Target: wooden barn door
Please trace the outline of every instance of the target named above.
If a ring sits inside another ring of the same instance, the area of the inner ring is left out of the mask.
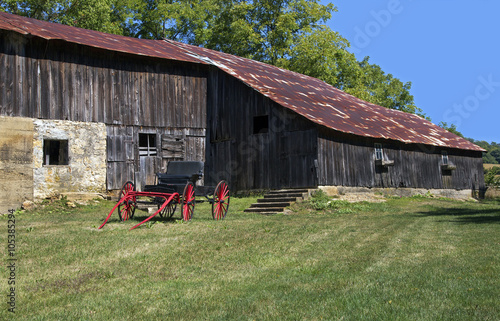
[[[317,150],[317,142],[314,130],[285,132],[281,135],[280,144],[280,182],[281,188],[293,188],[312,187],[317,186],[318,182],[317,177],[317,162],[316,158]]]
[[[134,181],[134,142],[133,129],[132,127],[118,126],[107,126],[107,190],[118,190],[122,188],[123,184],[127,181]]]

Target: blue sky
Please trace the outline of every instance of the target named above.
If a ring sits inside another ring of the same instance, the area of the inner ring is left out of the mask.
[[[380,65],[386,73],[390,73],[404,82],[410,81],[416,105],[422,109],[437,124],[442,121],[455,124],[466,137],[500,143],[500,0],[479,0],[473,1],[453,0],[335,0],[331,1],[339,9],[327,23],[333,30],[337,31],[351,43],[351,50],[360,59],[366,56],[370,56],[370,62]],[[321,1],[325,4],[330,1]]]

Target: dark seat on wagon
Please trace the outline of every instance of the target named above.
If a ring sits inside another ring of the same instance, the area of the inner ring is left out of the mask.
[[[166,174],[160,173],[157,174],[158,181],[158,185],[186,184],[188,182],[192,182],[193,184],[197,181],[203,176],[204,166],[204,162],[198,161],[172,161],[168,163]]]

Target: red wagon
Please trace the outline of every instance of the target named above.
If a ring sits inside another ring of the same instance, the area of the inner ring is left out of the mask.
[[[181,218],[187,222],[192,219],[196,202],[207,201],[212,204],[212,217],[216,220],[224,219],[228,211],[230,198],[230,194],[229,187],[226,181],[222,180],[215,187],[207,186],[197,186],[196,183],[203,175],[204,162],[191,161],[171,161],[168,165],[166,174],[160,173],[157,174],[157,181],[155,185],[146,185],[143,192],[136,191],[134,183],[129,181],[124,184],[119,195],[120,199],[110,212],[99,228],[100,229],[105,225],[115,210],[118,210],[118,214],[120,221],[125,221],[133,218],[138,203],[153,205],[158,207],[157,211],[130,229],[131,230],[150,220],[158,214],[162,217],[171,218],[174,214],[179,204],[181,208]],[[205,200],[196,200],[196,194],[205,196]]]

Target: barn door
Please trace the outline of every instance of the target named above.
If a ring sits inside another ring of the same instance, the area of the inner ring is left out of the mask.
[[[133,129],[130,127],[113,127],[107,127],[107,190],[118,190],[122,188],[123,184],[127,181],[134,181],[134,150]]]
[[[282,188],[297,188],[317,186],[318,182],[317,171],[317,162],[316,158],[317,150],[317,141],[315,138],[315,131],[311,130],[301,131],[285,132],[281,135],[280,146],[280,184]]]

